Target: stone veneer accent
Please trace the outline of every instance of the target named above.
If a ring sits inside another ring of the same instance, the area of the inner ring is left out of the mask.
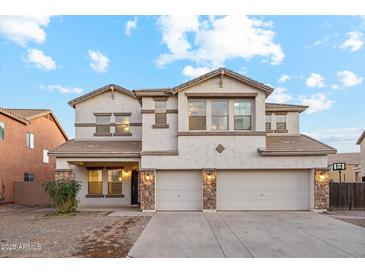
[[[140,209],[143,210],[155,210],[155,191],[156,171],[154,170],[141,170],[139,174],[139,185],[140,205]],[[146,176],[148,174],[149,174],[151,178],[147,181]]]
[[[215,210],[216,208],[216,183],[217,173],[215,169],[203,169],[202,172],[203,193],[203,210]],[[210,180],[208,176],[208,175],[210,172]]]
[[[55,180],[66,179],[71,179],[71,180],[75,179],[75,177],[72,169],[56,169],[55,172]]]
[[[329,208],[329,171],[327,170],[315,170],[314,173],[314,208],[317,209],[325,209]]]

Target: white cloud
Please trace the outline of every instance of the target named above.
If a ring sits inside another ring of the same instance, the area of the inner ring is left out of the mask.
[[[336,84],[332,84],[331,87],[332,89],[336,90],[340,87]]]
[[[345,49],[349,49],[353,52],[361,49],[364,43],[363,37],[363,33],[358,31],[351,31],[346,34],[348,37],[348,39],[343,42],[340,46],[340,48]]]
[[[278,80],[279,83],[284,83],[291,79],[292,78],[288,75],[284,74],[283,75],[282,74]]]
[[[325,97],[327,96],[326,95],[322,93],[318,93],[309,97],[305,96],[300,96],[300,104],[309,106],[308,110],[305,112],[309,114],[321,111],[330,109],[333,103],[334,102]]]
[[[321,39],[315,41],[311,44],[304,46],[304,48],[311,49],[309,48],[313,48],[326,43],[330,40],[330,36],[328,35],[325,36]]]
[[[50,16],[0,16],[0,32],[8,39],[22,46],[26,46],[30,42],[41,44],[45,41],[46,37],[46,33],[44,29],[50,22]]]
[[[125,25],[125,33],[127,36],[131,36],[132,32],[132,30],[136,28],[137,26],[137,17],[133,17],[135,18],[132,20],[128,20],[126,24]]]
[[[58,67],[57,66],[55,62],[51,57],[44,54],[41,50],[33,49],[28,49],[27,61],[31,63],[37,67],[38,69],[47,70],[54,70]]]
[[[319,74],[315,73],[311,73],[311,74],[306,80],[306,86],[312,88],[320,88],[325,87],[324,80],[324,78]]]
[[[273,93],[268,97],[267,102],[276,103],[286,103],[293,99],[293,98],[291,95],[287,94],[287,92],[286,88],[280,87],[276,88],[275,88]]]
[[[88,53],[90,60],[89,66],[95,71],[99,73],[105,73],[107,70],[109,62],[110,61],[107,56],[98,51],[93,50],[89,50]]]
[[[39,88],[48,92],[57,92],[63,94],[79,94],[83,92],[83,89],[76,87],[65,87],[61,85],[40,85]]]
[[[203,20],[196,16],[160,16],[159,23],[163,36],[162,40],[167,45],[169,52],[161,55],[156,63],[161,67],[177,60],[189,60],[194,62],[199,66],[222,66],[228,60],[237,58],[248,59],[259,56],[267,60],[271,60],[271,64],[279,64],[285,57],[280,44],[273,43],[275,32],[271,30],[272,24],[261,20],[251,19],[246,16],[223,16],[218,17],[210,16],[207,20]]]
[[[195,67],[188,65],[184,67],[183,71],[183,75],[188,77],[190,78],[194,78],[202,75],[214,69],[210,67]]]
[[[334,147],[340,151],[337,152],[358,152],[360,147],[356,145],[356,142],[363,130],[363,128],[333,128],[331,129],[322,129],[319,131],[309,132],[304,134],[308,135],[325,143]]]
[[[363,78],[350,71],[346,70],[342,71],[337,72],[337,76],[338,76],[340,81],[344,87],[352,87],[361,84],[363,80]]]

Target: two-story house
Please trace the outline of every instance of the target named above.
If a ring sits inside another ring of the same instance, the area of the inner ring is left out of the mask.
[[[81,205],[128,205],[139,204],[142,210],[306,210],[328,207],[328,184],[327,155],[337,150],[299,133],[299,115],[307,106],[265,103],[274,89],[228,69],[222,68],[172,88],[128,90],[116,85],[109,85],[68,102],[76,111],[76,138],[52,151],[57,158],[56,177],[73,177],[82,182],[82,189],[79,195]]]
[[[54,178],[54,172],[56,165],[56,159],[48,157],[48,152],[62,144],[69,139],[54,115],[49,109],[16,109],[0,108],[0,203],[14,203],[14,182],[24,182],[30,186],[41,183],[46,180]],[[33,193],[29,193],[24,189],[19,188],[17,194],[21,196],[25,196],[29,204],[41,204],[37,200],[38,196]],[[41,189],[41,187],[35,187],[37,189]]]
[[[357,141],[357,145],[360,145],[360,157],[361,175],[361,182],[365,182],[365,130],[364,130],[361,135]]]

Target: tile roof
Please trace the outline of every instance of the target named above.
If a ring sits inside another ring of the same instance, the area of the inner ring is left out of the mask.
[[[67,157],[85,157],[83,156],[92,157],[117,157],[130,156],[139,157],[141,150],[141,141],[77,141],[73,139],[56,148],[48,153],[51,155],[55,155],[58,157],[62,156]]]
[[[51,115],[53,120],[54,121],[66,140],[68,140],[68,137],[66,133],[57,119],[50,109],[22,109],[4,108],[0,108],[0,113],[2,113],[25,124],[27,124],[31,123],[31,120],[47,115]]]
[[[131,91],[120,86],[115,84],[111,84],[104,86],[88,93],[78,97],[68,102],[70,106],[74,107],[76,104],[95,96],[111,90],[117,91],[132,97],[135,98],[136,98],[135,94]]]
[[[285,104],[271,103],[265,103],[266,112],[267,111],[297,111],[302,112],[308,108],[308,106],[302,105]]]
[[[334,163],[343,162],[347,164],[360,164],[360,153],[336,153],[338,154],[333,154],[328,156],[328,163],[329,165]]]
[[[289,135],[287,136],[284,135],[280,136],[266,136],[266,148],[259,148],[259,153],[263,155],[323,155],[336,153],[336,149],[335,149],[308,136],[304,135]]]
[[[365,137],[365,129],[357,141],[356,145],[357,144],[360,145],[362,141]]]

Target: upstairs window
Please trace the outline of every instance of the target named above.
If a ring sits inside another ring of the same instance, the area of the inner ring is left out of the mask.
[[[34,134],[32,133],[26,133],[26,147],[30,149],[34,149]]]
[[[45,149],[43,151],[43,163],[49,163],[49,158],[48,153],[49,151]]]
[[[189,101],[188,105],[189,115],[189,129],[192,130],[206,130],[206,102],[202,100],[197,100],[195,101]]]
[[[228,130],[228,114],[229,116],[228,107],[228,101],[226,100],[213,100],[211,104],[212,110],[212,122],[211,126],[212,130]]]
[[[128,116],[124,116],[119,115],[115,116],[115,121],[116,125],[115,132],[118,133],[130,133],[130,117]]]
[[[122,193],[123,174],[123,170],[121,169],[115,169],[113,170],[108,170],[108,194],[111,195],[121,195]]]
[[[24,173],[24,181],[27,182],[34,182],[34,175],[31,173]]]
[[[237,130],[251,130],[252,128],[252,101],[246,100],[235,100],[234,103],[234,129]]]
[[[166,125],[167,121],[166,114],[167,105],[167,101],[155,101],[155,124],[158,125]]]
[[[4,123],[0,121],[0,141],[3,140],[4,140],[5,134],[5,125]]]
[[[102,194],[102,170],[88,170],[88,194]]]
[[[271,114],[267,114],[265,118],[266,118],[266,122],[265,127],[266,125],[266,131],[271,131],[271,122],[272,124],[271,119],[272,115]]]
[[[111,115],[96,115],[96,134],[105,135],[109,135],[110,133],[110,119]]]
[[[286,130],[286,115],[282,114],[278,114],[280,115],[276,115],[276,130],[280,131],[285,130]]]

